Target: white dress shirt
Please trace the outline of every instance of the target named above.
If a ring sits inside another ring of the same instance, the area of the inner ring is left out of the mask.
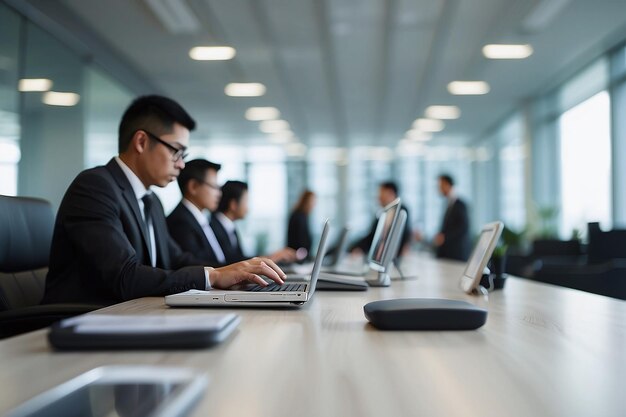
[[[208,215],[204,214],[200,209],[187,199],[183,199],[182,203],[190,212],[194,217],[201,227],[208,241],[216,256],[218,262],[224,264],[226,260],[224,253],[214,233],[209,224],[209,220]]]
[[[237,247],[237,241],[238,241],[236,233],[236,227],[235,223],[224,214],[218,211],[215,215],[222,225],[226,231],[233,247]]]
[[[152,193],[152,191],[146,188],[137,176],[120,158],[116,156],[115,159],[127,178],[133,190],[139,206],[141,215],[144,222],[146,221],[144,211],[144,203],[142,199],[146,194]],[[152,222],[150,221],[147,225],[149,234],[150,246],[150,257],[152,266],[156,268],[156,243],[154,229]]]

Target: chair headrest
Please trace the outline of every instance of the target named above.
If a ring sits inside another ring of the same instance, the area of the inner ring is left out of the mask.
[[[51,205],[48,201],[35,198],[0,196],[0,272],[16,272],[46,267],[48,264],[50,247],[54,224],[54,213]]]

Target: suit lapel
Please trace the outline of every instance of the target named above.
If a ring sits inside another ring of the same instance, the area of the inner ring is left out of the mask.
[[[150,241],[147,229],[145,226],[136,197],[126,176],[115,160],[112,158],[106,166],[122,190],[122,194],[128,205],[133,213],[139,229],[143,238],[144,248],[149,258],[150,248]]]
[[[227,258],[232,258],[233,251],[228,234],[223,226],[219,220],[214,216],[211,217],[210,225],[223,251]]]

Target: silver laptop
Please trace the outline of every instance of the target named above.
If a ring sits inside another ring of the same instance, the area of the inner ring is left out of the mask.
[[[188,307],[195,306],[199,307],[208,306],[245,306],[268,307],[300,306],[309,301],[314,294],[323,259],[326,251],[327,239],[330,228],[329,220],[326,220],[324,226],[312,272],[309,281],[288,282],[283,285],[272,283],[265,287],[255,284],[250,284],[240,287],[235,290],[221,290],[213,289],[208,291],[192,290],[185,292],[166,296],[165,301],[168,306]]]

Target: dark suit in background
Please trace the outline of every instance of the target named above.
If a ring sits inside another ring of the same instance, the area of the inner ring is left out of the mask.
[[[312,241],[311,233],[309,227],[309,215],[299,210],[294,210],[291,215],[288,223],[287,240],[287,246],[293,249],[305,248],[309,254],[311,253]]]
[[[240,240],[238,235],[235,231],[235,244],[233,245],[227,231],[215,214],[211,216],[210,225],[224,253],[226,259],[226,263],[229,264],[242,261],[243,260],[248,259],[244,254],[240,244]]]
[[[351,251],[359,247],[363,253],[368,254],[373,241],[376,230],[378,223],[378,217],[372,223],[369,233],[364,237],[351,245],[348,251]],[[402,244],[400,247],[399,254],[406,245],[410,244],[411,236],[409,214],[407,208],[401,205],[401,210],[405,211],[407,215],[405,226],[402,238]]]
[[[203,261],[203,265],[214,267],[224,266],[219,261],[202,228],[194,216],[181,201],[167,218],[167,225],[171,236],[183,250],[192,254],[197,258]]]
[[[437,248],[436,252],[437,258],[444,258],[467,261],[470,249],[469,234],[469,222],[467,206],[463,201],[457,198],[453,203],[449,205],[445,213],[440,232],[444,235],[445,239],[443,244]]]
[[[204,269],[201,265],[201,261],[186,253],[170,238],[162,206],[157,197],[153,196],[152,218],[157,252],[157,268],[151,266],[146,229],[135,194],[126,176],[116,161],[112,159],[107,165],[87,170],[78,175],[66,192],[57,215],[51,248],[49,269],[43,303],[74,302],[101,304],[112,304],[131,299],[148,296],[161,296],[193,289],[206,289]]]

